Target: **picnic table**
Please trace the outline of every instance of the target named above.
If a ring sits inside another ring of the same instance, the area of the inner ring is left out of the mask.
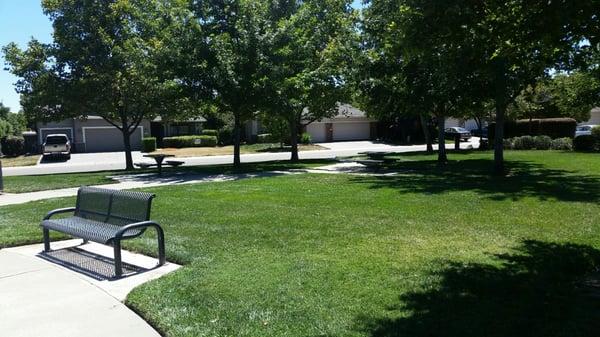
[[[174,155],[166,154],[146,154],[148,155],[144,155],[144,157],[151,158],[155,160],[158,171],[158,175],[162,175],[162,165],[165,158],[174,157],[176,157]]]

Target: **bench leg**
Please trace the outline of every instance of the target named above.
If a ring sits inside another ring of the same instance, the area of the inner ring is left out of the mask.
[[[115,272],[115,276],[119,279],[122,275],[122,271],[121,250],[121,245],[120,240],[116,240],[113,242],[114,252]]]
[[[43,228],[43,236],[44,248],[44,252],[49,252],[50,250],[50,242],[49,231],[47,228]]]
[[[89,241],[87,239],[83,239],[83,244],[87,244]]]
[[[166,260],[165,254],[164,233],[161,227],[157,226],[158,227],[155,227],[157,231],[158,244],[159,256],[159,264],[157,265],[161,266],[165,264]]]

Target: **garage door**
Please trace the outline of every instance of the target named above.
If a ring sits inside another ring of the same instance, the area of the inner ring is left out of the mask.
[[[365,140],[370,139],[370,122],[364,122],[359,123],[333,123],[333,140],[336,141],[361,140]]]
[[[121,131],[115,128],[84,128],[83,131],[85,142],[85,146],[86,152],[113,152],[124,151],[123,137]],[[142,130],[140,127],[132,134],[130,139],[132,148],[132,150],[141,150],[141,144]]]
[[[312,123],[307,126],[306,130],[311,136],[312,142],[318,143],[321,142],[325,142],[326,140],[326,131],[325,124],[321,123]]]
[[[44,143],[47,135],[54,134],[63,134],[67,135],[67,136],[71,142],[73,142],[72,135],[72,129],[70,128],[57,128],[47,129],[41,128],[40,131],[40,143]]]

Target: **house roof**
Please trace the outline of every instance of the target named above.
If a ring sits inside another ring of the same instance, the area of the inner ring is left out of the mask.
[[[208,121],[204,118],[205,117],[199,116],[197,117],[191,118],[183,120],[176,120],[173,122],[194,122],[199,123]],[[161,116],[159,116],[152,120],[154,122],[161,122],[163,121]]]

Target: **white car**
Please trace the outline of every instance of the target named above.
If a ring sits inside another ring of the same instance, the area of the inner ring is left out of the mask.
[[[584,135],[591,135],[591,132],[593,128],[598,127],[598,125],[579,125],[581,126],[577,126],[575,136],[576,137]]]

